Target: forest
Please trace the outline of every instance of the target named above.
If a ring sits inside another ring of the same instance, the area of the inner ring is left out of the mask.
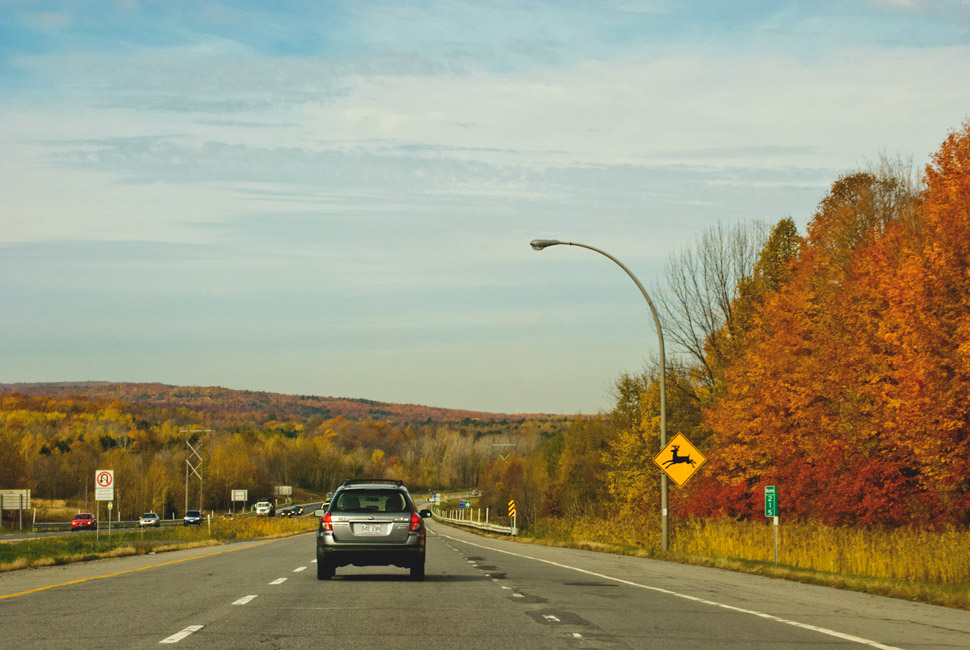
[[[651,531],[657,520],[660,475],[651,459],[659,452],[659,376],[665,372],[668,437],[682,432],[709,460],[684,487],[671,489],[671,514],[676,517],[763,519],[763,487],[778,485],[781,514],[788,519],[839,525],[935,527],[970,525],[970,122],[949,133],[922,172],[889,160],[835,179],[801,235],[790,217],[769,225],[716,226],[670,257],[663,283],[653,291],[672,352],[663,365],[655,358],[642,374],[617,377],[613,409],[602,416],[437,419],[367,413],[352,417],[322,412],[216,409],[77,394],[29,395],[12,388],[0,395],[0,488],[29,487],[37,498],[63,498],[91,504],[95,469],[114,468],[122,513],[177,511],[185,500],[186,442],[203,445],[205,481],[188,483],[190,503],[213,509],[227,509],[230,489],[248,489],[252,496],[271,495],[274,485],[290,485],[319,495],[349,476],[401,478],[416,490],[478,487],[494,513],[516,498],[520,526],[599,519]]]

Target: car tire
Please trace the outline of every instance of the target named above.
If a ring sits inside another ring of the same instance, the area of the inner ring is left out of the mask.
[[[329,562],[318,559],[317,564],[317,574],[318,580],[328,580],[335,576],[335,565]]]
[[[425,566],[424,557],[422,557],[420,561],[414,564],[410,568],[410,578],[415,581],[423,581],[425,577]]]

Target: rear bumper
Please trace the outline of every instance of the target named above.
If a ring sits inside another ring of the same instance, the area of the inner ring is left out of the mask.
[[[349,565],[362,566],[386,566],[390,565],[406,568],[423,563],[425,555],[425,539],[423,535],[411,535],[406,543],[392,544],[335,543],[331,536],[318,535],[316,549],[317,561],[329,563],[336,567]]]

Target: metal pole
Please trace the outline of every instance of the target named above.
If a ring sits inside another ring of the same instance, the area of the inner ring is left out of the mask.
[[[575,246],[588,249],[607,257],[623,269],[634,282],[644,297],[651,312],[657,332],[661,362],[660,385],[660,447],[661,451],[666,445],[666,396],[665,373],[665,353],[663,335],[658,314],[648,294],[636,276],[620,261],[608,253],[592,246],[574,242],[565,242],[554,240],[533,240],[530,245],[536,250],[542,250],[547,247],[555,245],[562,245]],[[668,483],[666,474],[661,471],[661,506],[662,550],[667,552],[669,545],[668,514]]]
[[[774,554],[774,562],[777,566],[778,562],[778,557],[779,535],[779,517],[775,515],[774,519],[774,537],[775,541]]]

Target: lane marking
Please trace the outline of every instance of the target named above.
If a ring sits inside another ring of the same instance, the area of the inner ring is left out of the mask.
[[[248,595],[237,600],[232,603],[234,605],[243,605],[247,604],[256,598],[257,598],[257,595]]]
[[[284,583],[287,579],[288,578],[284,577],[273,581],[268,584],[273,585],[278,585]]]
[[[693,596],[658,587],[638,583],[548,560],[471,542],[439,533],[441,536],[459,543],[467,544],[472,546],[542,563],[631,586],[731,611],[755,616],[775,622],[784,624],[867,646],[881,650],[904,650],[898,647],[884,644],[868,639],[817,626],[811,625],[761,612],[730,605]],[[513,595],[517,597],[522,597],[518,594]]]
[[[553,615],[543,615],[543,618],[551,622],[561,622],[561,621],[557,616]]]
[[[242,547],[228,549],[204,555],[200,555],[161,563],[99,576],[81,579],[58,584],[35,588],[24,591],[6,595],[0,595],[0,600],[56,588],[61,587],[133,573],[194,560],[201,559],[227,553],[253,548],[278,541],[285,538],[278,538]]]
[[[186,628],[181,631],[166,638],[159,642],[161,644],[172,644],[177,643],[193,633],[202,629],[203,625],[194,625]]]
[[[307,567],[306,566],[302,566],[293,570],[293,573],[298,573],[303,571],[306,570]]]

